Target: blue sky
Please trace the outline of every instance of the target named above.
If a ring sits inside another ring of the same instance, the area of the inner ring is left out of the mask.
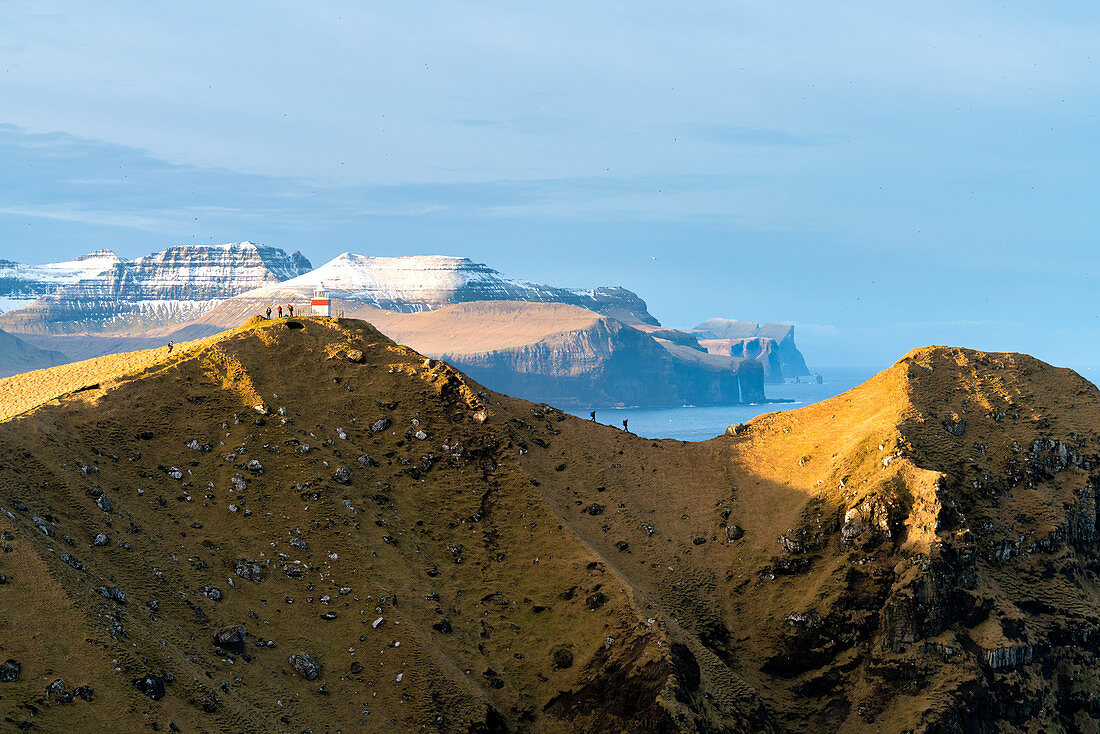
[[[621,284],[640,292],[662,323],[686,328],[712,316],[792,322],[811,365],[886,365],[914,346],[938,342],[1028,352],[1058,364],[1100,364],[1100,325],[1096,305],[1100,79],[1100,10],[1094,4],[1054,2],[1032,8],[1000,3],[557,3],[549,10],[513,3],[202,3],[35,3],[10,0],[0,5],[0,257],[43,263],[107,246],[130,258],[176,243],[251,240],[305,252],[317,265],[345,250],[378,255],[437,253],[470,256],[514,276],[571,286]]]

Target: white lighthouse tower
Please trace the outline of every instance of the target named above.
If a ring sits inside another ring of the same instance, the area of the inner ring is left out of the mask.
[[[315,316],[331,316],[331,303],[329,293],[321,282],[314,292],[311,303],[312,310],[311,313]]]

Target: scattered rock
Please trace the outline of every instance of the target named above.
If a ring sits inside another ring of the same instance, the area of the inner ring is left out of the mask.
[[[59,699],[65,691],[66,685],[64,679],[56,679],[46,687],[45,698],[47,701]]]
[[[391,421],[387,418],[382,418],[374,423],[371,430],[375,433],[383,431],[391,425]]]
[[[246,629],[244,624],[235,626],[224,628],[216,632],[213,637],[213,643],[215,647],[231,652],[238,653],[244,652],[246,641]]]
[[[365,467],[376,466],[378,465],[368,454],[364,454],[359,456],[356,460],[357,463]]]
[[[942,423],[946,431],[953,436],[960,437],[965,433],[967,427],[964,419],[952,412]]]
[[[321,672],[321,665],[315,661],[313,657],[307,653],[302,653],[290,656],[288,661],[291,667],[300,675],[307,680],[312,681],[318,678]]]
[[[552,661],[554,669],[567,669],[573,666],[574,656],[571,650],[567,646],[562,646],[555,649],[552,653]]]
[[[352,476],[351,472],[347,467],[341,466],[334,472],[332,479],[339,484],[344,485],[350,485]]]
[[[103,597],[121,604],[126,604],[126,595],[117,587],[112,587],[98,586],[95,591]]]
[[[597,516],[603,514],[605,507],[598,503],[592,503],[582,511],[592,516]]]
[[[726,435],[732,436],[736,436],[741,434],[748,428],[747,424],[743,423],[738,423],[729,426],[726,431]]]
[[[362,362],[364,358],[364,353],[360,350],[351,350],[346,353],[346,359],[350,362],[357,364]]]
[[[446,635],[452,634],[453,629],[451,623],[448,619],[442,619],[431,627],[440,633]]]
[[[263,474],[263,466],[259,461],[255,459],[251,459],[246,465],[247,470],[254,474],[258,475]]]
[[[735,524],[727,527],[726,532],[727,542],[735,542],[744,536],[745,532],[740,526]]]
[[[21,672],[21,665],[13,659],[9,659],[0,666],[0,682],[14,682],[18,680]]]
[[[98,533],[93,540],[93,546],[101,547],[109,545],[109,539],[107,535],[103,533]]]
[[[604,605],[607,601],[607,597],[601,590],[585,598],[585,602],[588,609],[593,611]]]
[[[422,441],[428,439],[428,434],[422,430],[418,430],[414,435],[415,438]]]
[[[148,674],[143,677],[135,679],[133,682],[134,687],[149,698],[156,700],[163,698],[166,692],[163,678]]]
[[[626,552],[629,548],[629,543],[623,540],[619,540],[621,541],[616,542],[615,547],[621,552]]]
[[[84,571],[86,567],[83,563],[69,553],[64,553],[59,557],[62,561],[71,567],[79,571]]]
[[[356,661],[350,664],[350,670],[351,673],[356,675],[362,673],[363,669],[362,664]]]
[[[112,508],[112,504],[106,495],[101,494],[96,500],[96,505],[104,512],[110,512]]]
[[[695,536],[692,540],[693,545],[699,546],[705,544],[707,541],[705,537],[701,536]]]
[[[264,580],[262,567],[260,563],[254,560],[236,559],[234,566],[235,574],[239,577],[258,583]]]

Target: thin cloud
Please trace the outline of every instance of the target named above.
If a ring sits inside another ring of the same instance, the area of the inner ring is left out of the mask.
[[[822,135],[802,135],[780,129],[716,123],[678,126],[682,134],[709,142],[731,145],[802,148],[830,145],[831,139]]]

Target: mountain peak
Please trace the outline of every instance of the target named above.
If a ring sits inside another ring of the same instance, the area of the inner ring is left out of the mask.
[[[111,250],[103,248],[90,253],[81,255],[74,258],[73,262],[83,262],[91,260],[110,262],[123,262],[121,258]]]

